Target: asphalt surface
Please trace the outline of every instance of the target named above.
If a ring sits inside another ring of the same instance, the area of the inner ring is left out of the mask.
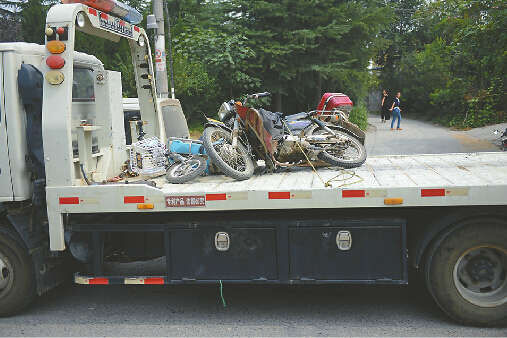
[[[162,336],[329,336],[507,336],[507,328],[478,328],[461,326],[448,319],[433,302],[426,290],[415,282],[408,286],[309,286],[299,287],[277,286],[225,286],[223,291],[227,307],[222,306],[218,286],[173,286],[169,287],[149,286],[88,286],[65,285],[41,297],[25,312],[10,318],[0,318],[0,336]],[[465,132],[454,132],[422,122],[403,119],[402,124],[403,131],[390,131],[387,125],[372,117],[367,139],[368,154],[395,154],[494,151],[499,149],[490,143],[494,138],[488,129]]]
[[[141,336],[308,336],[382,336],[386,335],[405,336],[507,336],[507,329],[497,328],[491,329],[464,327],[451,322],[434,304],[423,289],[415,286],[405,287],[309,286],[302,287],[224,286],[224,296],[228,306],[224,308],[221,303],[217,286],[178,286],[166,287],[148,286],[116,287],[100,286],[90,287],[69,285],[53,291],[42,297],[27,311],[15,317],[0,319],[0,335],[7,336],[23,335],[32,336]]]
[[[371,116],[368,120],[370,126],[367,132],[366,145],[368,155],[381,155],[437,153],[461,153],[491,151],[499,151],[498,138],[493,132],[495,130],[505,130],[507,123],[500,124],[466,131],[453,131],[446,128],[429,123],[405,118],[402,118],[401,126],[402,130],[390,130],[390,121],[381,124],[380,117],[375,116]]]

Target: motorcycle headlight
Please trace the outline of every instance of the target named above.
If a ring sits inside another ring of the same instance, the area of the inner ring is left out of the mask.
[[[226,102],[224,102],[220,107],[218,112],[218,116],[220,121],[224,121],[225,118],[229,115],[232,110],[231,106]]]

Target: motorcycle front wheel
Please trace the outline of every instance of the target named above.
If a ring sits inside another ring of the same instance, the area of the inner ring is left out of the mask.
[[[232,137],[230,131],[215,127],[208,127],[204,130],[203,137],[203,144],[208,155],[216,166],[226,175],[237,180],[246,180],[253,176],[254,170],[254,164],[252,159],[245,146],[239,141],[235,150],[232,146]]]
[[[356,138],[344,132],[333,130],[337,137],[338,137],[349,145],[345,148],[340,148],[331,146],[317,155],[319,159],[334,166],[338,166],[344,168],[353,168],[361,166],[366,160],[367,156],[365,146]],[[322,133],[327,133],[325,130],[318,130],[313,134]]]
[[[182,184],[194,179],[203,174],[206,169],[207,164],[205,158],[201,156],[193,156],[186,159],[182,162],[176,162],[169,167],[167,171],[166,178],[169,183],[178,184]]]

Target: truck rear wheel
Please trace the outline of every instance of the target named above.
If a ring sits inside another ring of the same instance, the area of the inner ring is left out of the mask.
[[[0,316],[6,316],[14,314],[26,307],[35,298],[35,279],[32,261],[27,250],[21,243],[17,235],[8,229],[0,227]]]
[[[493,326],[505,321],[507,316],[507,225],[495,220],[484,220],[471,222],[447,234],[440,240],[433,244],[427,257],[427,263],[425,269],[427,287],[439,306],[452,318],[464,324],[483,326]]]

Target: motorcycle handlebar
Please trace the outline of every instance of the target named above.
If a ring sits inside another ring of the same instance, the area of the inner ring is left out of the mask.
[[[263,93],[259,93],[248,95],[248,98],[257,98],[266,97],[271,95],[271,93],[267,92],[261,92]]]

